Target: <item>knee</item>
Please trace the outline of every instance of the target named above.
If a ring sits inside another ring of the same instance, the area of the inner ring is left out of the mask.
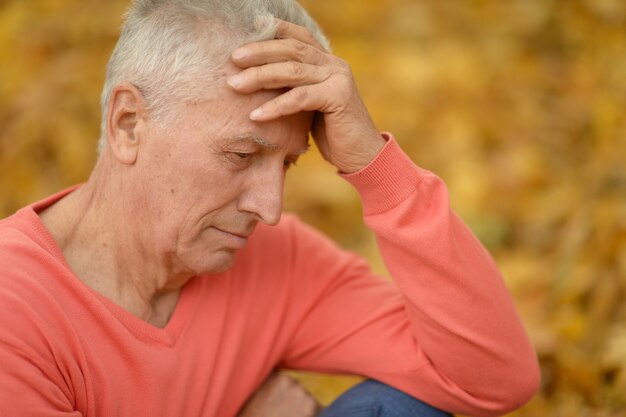
[[[410,396],[394,388],[379,382],[368,380],[359,384],[347,391],[321,413],[318,417],[425,417],[451,417],[451,414],[444,412]]]

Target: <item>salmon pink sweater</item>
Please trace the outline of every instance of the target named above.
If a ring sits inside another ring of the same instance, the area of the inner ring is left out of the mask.
[[[490,255],[450,208],[445,184],[433,174],[414,165],[391,137],[383,150],[369,166],[357,173],[343,176],[361,193],[365,222],[375,233],[383,257],[394,282],[375,277],[362,259],[337,247],[334,243],[289,214],[275,227],[259,226],[228,272],[194,278],[184,286],[175,311],[165,328],[157,328],[139,319],[83,284],[72,272],[61,251],[36,214],[72,191],[68,190],[26,207],[0,223],[0,416],[170,417],[177,416],[232,417],[274,368],[284,368],[363,375],[383,381],[440,408],[470,415],[484,416],[500,414],[519,407],[535,393],[538,381],[537,361],[506,288]]]

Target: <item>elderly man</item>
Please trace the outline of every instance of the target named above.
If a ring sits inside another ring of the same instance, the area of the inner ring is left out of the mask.
[[[0,223],[0,410],[2,416],[246,416],[315,415],[313,404],[299,388],[272,375],[279,368],[358,374],[371,378],[322,412],[326,416],[444,415],[439,409],[473,415],[498,415],[523,405],[537,389],[538,371],[535,356],[501,278],[490,256],[449,207],[446,187],[435,175],[414,165],[400,149],[391,134],[378,132],[360,98],[347,64],[331,54],[314,21],[292,0],[136,0],[132,5],[107,70],[102,102],[103,115],[100,156],[88,181],[24,208]],[[308,147],[308,131],[326,160],[360,193],[366,223],[374,232],[395,284],[375,277],[361,259],[344,251],[293,216],[281,216],[283,182],[288,169]]]

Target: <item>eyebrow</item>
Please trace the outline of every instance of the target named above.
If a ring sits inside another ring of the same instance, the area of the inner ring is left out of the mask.
[[[261,146],[269,151],[273,152],[278,150],[279,146],[270,142],[263,138],[257,135],[252,134],[250,135],[237,136],[229,141],[234,142],[238,142],[242,141],[249,142],[254,142]],[[310,146],[308,143],[305,147],[299,149],[295,152],[293,154],[297,155],[301,155],[305,153],[309,150]]]

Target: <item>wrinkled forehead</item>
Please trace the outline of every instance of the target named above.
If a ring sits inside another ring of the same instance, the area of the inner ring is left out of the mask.
[[[241,71],[231,64],[211,84],[198,93],[199,99],[192,102],[183,104],[174,111],[171,127],[177,130],[181,129],[199,134],[212,140],[230,140],[238,138],[252,138],[258,143],[263,143],[267,149],[284,150],[288,153],[299,153],[307,148],[309,132],[312,125],[314,112],[299,112],[264,122],[258,122],[250,119],[250,113],[259,107],[277,98],[289,89],[271,90],[260,90],[245,95],[234,91],[227,83],[228,76]]]

